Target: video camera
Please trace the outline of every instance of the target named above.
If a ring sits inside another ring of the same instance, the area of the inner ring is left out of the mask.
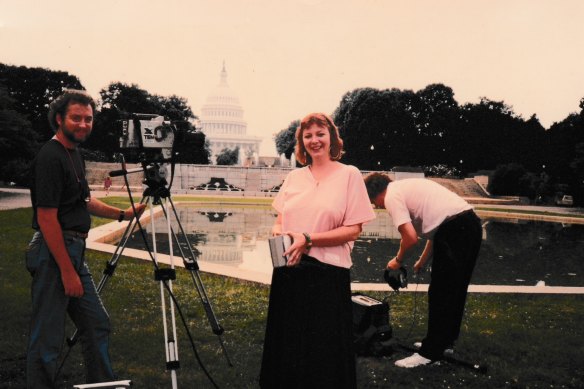
[[[407,271],[402,265],[398,270],[386,269],[384,271],[384,279],[393,290],[397,292],[401,288],[406,288],[408,284]]]
[[[164,158],[169,158],[172,152],[177,128],[173,122],[166,120],[163,116],[155,114],[150,114],[130,113],[126,118],[119,121],[121,125],[121,135],[119,139],[121,149],[139,149],[145,151],[149,150],[156,151],[160,151]]]

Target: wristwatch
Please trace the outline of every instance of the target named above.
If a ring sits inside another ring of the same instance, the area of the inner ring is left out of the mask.
[[[311,238],[309,234],[305,232],[302,233],[305,238],[306,242],[305,247],[306,245],[307,250],[311,250],[310,249],[312,246],[312,242]]]
[[[118,222],[122,222],[125,218],[125,212],[124,210],[120,210],[119,219],[118,217]]]

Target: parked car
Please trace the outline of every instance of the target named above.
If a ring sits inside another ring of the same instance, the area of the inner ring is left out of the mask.
[[[573,204],[573,196],[569,195],[562,195],[564,196],[559,196],[556,200],[556,205],[565,206],[572,206]]]

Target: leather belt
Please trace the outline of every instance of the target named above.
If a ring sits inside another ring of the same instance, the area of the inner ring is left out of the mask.
[[[64,235],[67,235],[79,238],[85,239],[88,237],[88,233],[86,233],[70,230],[64,230],[62,231]]]

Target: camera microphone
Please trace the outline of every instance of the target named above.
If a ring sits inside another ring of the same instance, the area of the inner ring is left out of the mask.
[[[127,170],[126,169],[116,170],[110,171],[109,174],[110,177],[114,177],[121,176],[129,174],[143,171],[143,169],[141,168],[136,168]]]
[[[127,174],[127,171],[124,169],[120,170],[114,170],[109,172],[109,176],[111,177],[115,177],[120,176]]]

